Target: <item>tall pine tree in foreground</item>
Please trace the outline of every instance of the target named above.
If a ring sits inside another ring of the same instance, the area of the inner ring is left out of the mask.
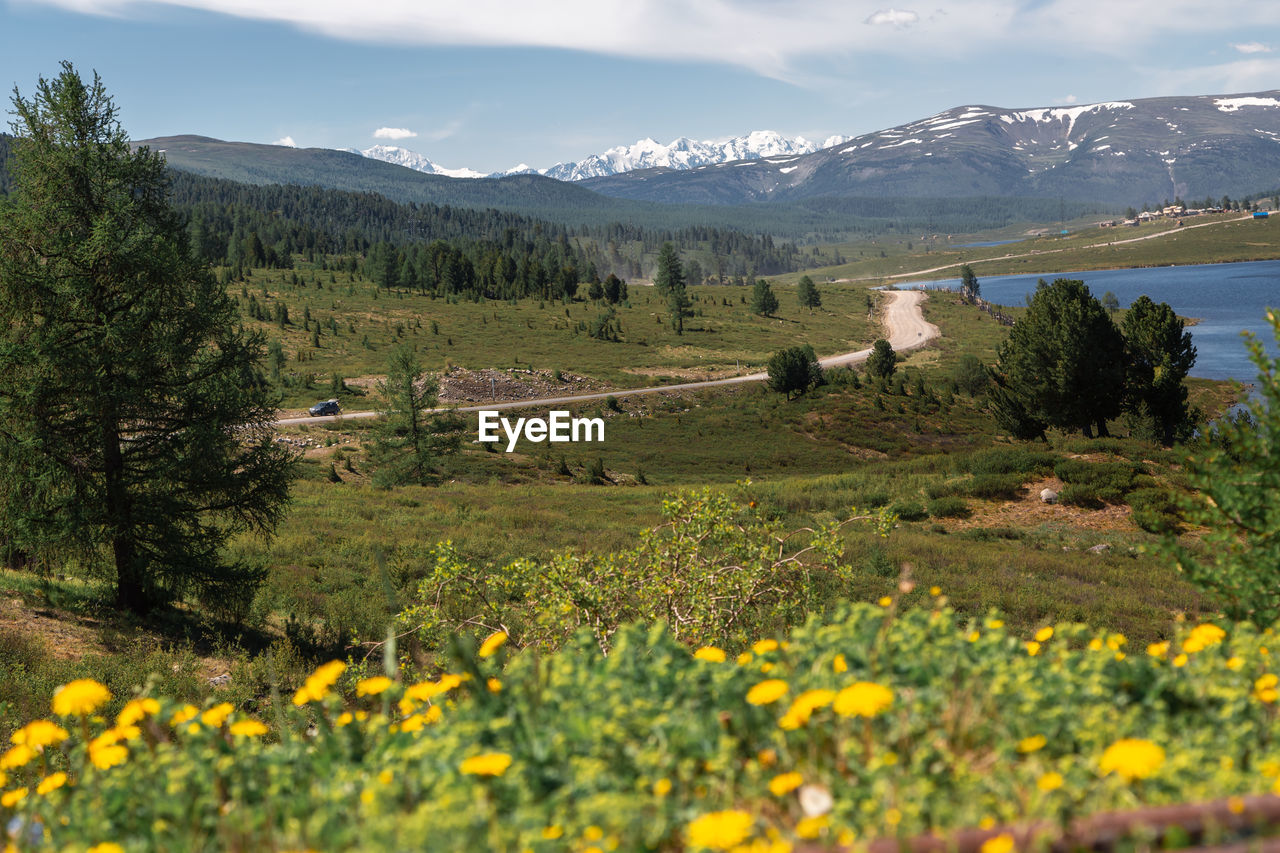
[[[0,459],[6,466],[0,486],[0,539],[25,554],[74,555],[114,577],[117,604],[138,613],[188,595],[227,614],[246,604],[263,571],[227,562],[222,548],[229,536],[244,530],[270,532],[285,511],[294,455],[273,440],[274,405],[260,370],[263,340],[242,330],[235,304],[191,254],[183,221],[169,208],[165,160],[144,148],[133,152],[99,77],[86,84],[68,62],[54,80],[40,79],[30,100],[14,92],[14,188],[0,208],[0,382]]]

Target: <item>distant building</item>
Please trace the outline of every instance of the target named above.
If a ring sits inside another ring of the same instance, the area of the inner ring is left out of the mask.
[[[1252,214],[1252,218],[1257,219],[1266,219],[1269,217],[1269,213],[1266,211],[1256,211]]]

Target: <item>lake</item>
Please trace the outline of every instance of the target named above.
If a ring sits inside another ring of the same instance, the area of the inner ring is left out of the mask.
[[[1199,355],[1190,375],[1214,379],[1235,379],[1246,383],[1256,380],[1257,370],[1248,357],[1241,334],[1244,329],[1255,333],[1273,356],[1277,354],[1276,342],[1263,312],[1269,307],[1280,309],[1280,261],[1254,262],[1001,276],[979,277],[981,297],[1004,305],[1025,305],[1028,295],[1034,293],[1038,279],[1070,278],[1083,280],[1096,298],[1111,290],[1123,307],[1144,294],[1157,302],[1166,302],[1181,316],[1201,319],[1190,330]],[[959,288],[959,278],[921,283],[926,287]]]

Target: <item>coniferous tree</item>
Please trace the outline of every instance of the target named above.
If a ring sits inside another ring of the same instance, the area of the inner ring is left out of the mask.
[[[683,268],[674,246],[669,242],[664,244],[660,253],[655,278],[655,286],[660,294],[666,298],[671,316],[672,327],[678,335],[682,335],[684,318],[692,315],[692,304],[687,294]]]
[[[755,283],[752,296],[751,309],[753,313],[763,316],[773,316],[779,308],[779,302],[768,281],[759,278]]]
[[[813,309],[821,306],[821,297],[811,277],[806,275],[799,280],[797,288],[797,295],[801,307],[809,309],[812,314]]]
[[[1149,437],[1168,445],[1179,439],[1189,436],[1192,430],[1192,419],[1188,404],[1188,394],[1184,381],[1196,359],[1197,352],[1183,322],[1166,302],[1157,304],[1144,294],[1130,306],[1122,325],[1125,347],[1127,377],[1125,407],[1141,431],[1150,433]]]
[[[971,267],[967,263],[961,267],[961,294],[964,301],[972,304],[976,301],[980,293],[980,286],[978,280]]]
[[[867,370],[870,376],[886,379],[893,375],[896,369],[896,354],[887,339],[879,339],[874,342],[872,351],[867,362]]]
[[[428,485],[434,480],[441,457],[458,449],[460,422],[452,415],[430,412],[437,404],[437,384],[426,372],[411,346],[402,343],[392,350],[388,365],[388,376],[379,386],[383,399],[382,418],[377,425],[371,455],[377,468],[373,477],[374,484],[381,487],[412,484]]]
[[[68,62],[54,80],[39,79],[33,98],[15,97],[14,191],[0,209],[0,403],[0,457],[6,465],[0,492],[0,536],[29,552],[76,550],[85,560],[113,566],[117,604],[140,613],[190,592],[230,615],[246,604],[263,572],[227,562],[222,547],[237,530],[271,531],[285,511],[294,455],[273,440],[274,403],[260,369],[264,341],[239,326],[237,305],[191,252],[185,225],[168,203],[169,179],[164,158],[144,148],[132,152],[112,101],[97,76],[87,85]]]
[[[1011,329],[1009,337],[998,349],[998,364],[993,373],[997,388],[993,398],[998,410],[1023,413],[1031,424],[1044,424],[1070,431],[1079,430],[1087,437],[1108,435],[1106,421],[1120,414],[1125,385],[1125,341],[1100,302],[1092,296],[1082,280],[1056,279],[1052,284],[1037,288],[1025,316]]]

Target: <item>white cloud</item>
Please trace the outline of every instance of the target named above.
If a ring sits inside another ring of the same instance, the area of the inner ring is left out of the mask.
[[[876,11],[865,20],[866,24],[880,26],[887,25],[902,28],[919,22],[919,16],[915,11],[891,9]]]
[[[374,138],[382,139],[399,140],[419,136],[416,132],[403,128],[382,127],[375,130],[373,133]]]
[[[1073,104],[1077,103],[1078,99],[1075,94],[1069,94],[1064,97],[1057,102],[1064,104]]]
[[[1266,53],[1271,52],[1271,47],[1256,41],[1245,43],[1234,43],[1230,46],[1239,53],[1246,54]]]
[[[918,58],[922,56],[980,56],[993,50],[1028,49],[1043,45],[1056,55],[1077,58],[1104,55],[1166,70],[1177,61],[1167,48],[1172,38],[1216,36],[1225,42],[1240,32],[1274,31],[1280,24],[1280,3],[1252,0],[1126,0],[949,0],[945,14],[885,8],[885,0],[666,0],[557,0],[552,14],[546,4],[515,0],[470,0],[466,3],[383,0],[373,3],[352,3],[347,0],[46,0],[26,0],[90,14],[118,17],[149,14],[156,6],[172,6],[287,24],[332,38],[379,44],[550,48],[645,59],[712,62],[745,68],[762,75],[798,82],[814,58],[872,54]]]
[[[287,135],[272,142],[272,145],[294,148],[298,147],[295,141],[292,137]]]

